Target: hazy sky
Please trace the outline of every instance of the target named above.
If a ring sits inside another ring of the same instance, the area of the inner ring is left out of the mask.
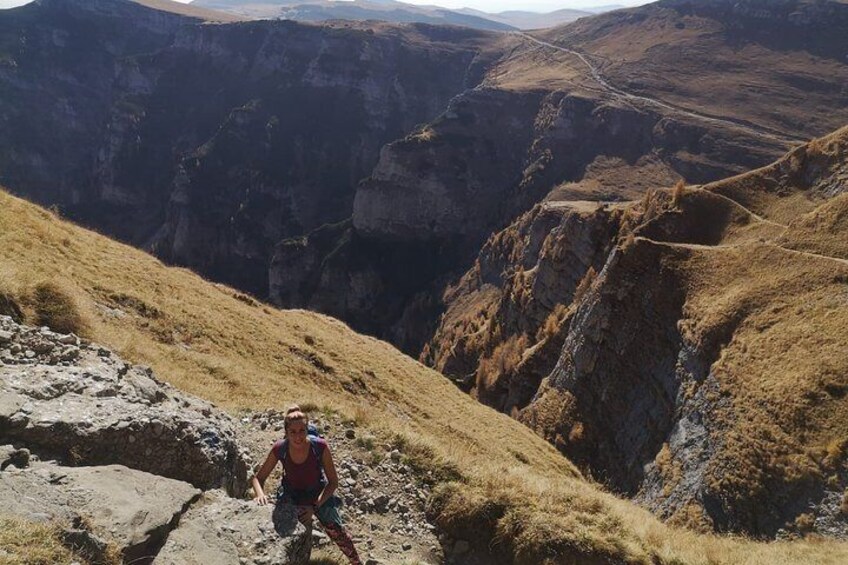
[[[468,7],[493,12],[518,9],[525,10],[542,11],[546,12],[564,8],[579,8],[583,7],[613,4],[630,5],[646,4],[650,0],[403,0],[408,3],[422,5],[437,5],[452,8]],[[30,0],[0,0],[0,8],[7,8],[26,4]],[[191,0],[175,0],[187,3]]]

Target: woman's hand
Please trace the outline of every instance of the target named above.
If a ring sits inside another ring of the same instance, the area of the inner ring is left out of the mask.
[[[269,500],[267,495],[263,493],[255,497],[254,500],[258,505],[263,506],[268,504]]]

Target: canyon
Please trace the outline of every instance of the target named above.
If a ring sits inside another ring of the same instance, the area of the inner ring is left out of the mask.
[[[666,0],[532,33],[500,33],[447,26],[369,22],[212,21],[124,0],[41,0],[0,15],[0,185],[62,215],[279,307],[309,309],[341,319],[354,329],[388,341],[443,374],[478,401],[521,421],[608,489],[634,500],[669,522],[705,532],[736,532],[768,540],[804,535],[848,538],[842,498],[848,486],[844,296],[848,256],[844,247],[848,86],[848,5],[836,1]]]

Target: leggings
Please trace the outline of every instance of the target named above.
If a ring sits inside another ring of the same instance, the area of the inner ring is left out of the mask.
[[[351,565],[362,565],[360,558],[350,536],[340,522],[336,520],[323,521],[320,509],[317,515],[321,524],[322,528],[327,535],[339,548],[348,559]],[[311,518],[301,521],[309,530],[313,524]]]

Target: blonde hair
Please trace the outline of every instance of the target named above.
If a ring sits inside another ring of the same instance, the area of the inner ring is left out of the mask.
[[[308,417],[301,409],[298,405],[292,405],[286,410],[286,414],[284,420],[284,428],[287,432],[289,427],[293,422],[303,421],[305,425],[308,425]]]

